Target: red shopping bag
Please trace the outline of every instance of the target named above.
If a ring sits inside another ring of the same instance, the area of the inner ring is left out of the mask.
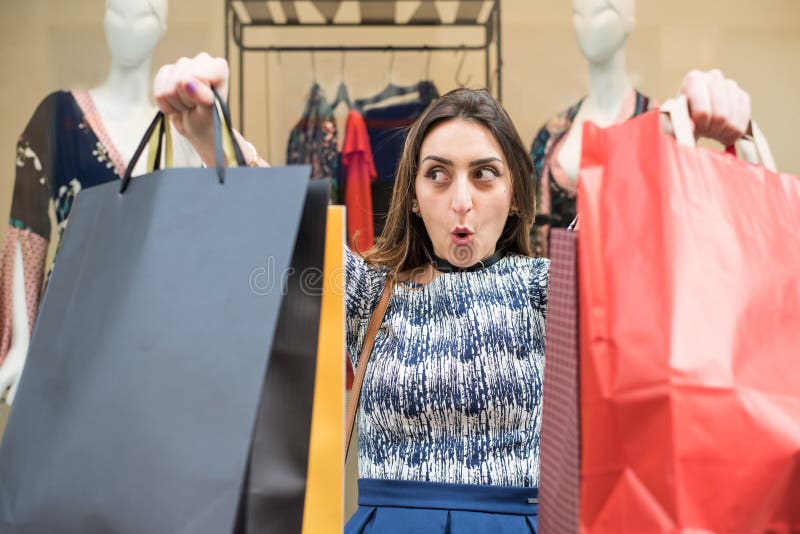
[[[585,127],[578,202],[581,219],[579,259],[582,449],[580,521],[584,533],[800,533],[800,178],[776,173],[715,150],[683,146],[660,131],[658,111],[610,128]]]

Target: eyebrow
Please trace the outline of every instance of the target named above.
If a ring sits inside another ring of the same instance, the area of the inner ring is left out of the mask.
[[[502,159],[495,157],[489,157],[477,160],[476,160],[469,163],[469,167],[474,167],[483,165],[489,163],[493,162],[497,162],[502,163]],[[431,160],[445,165],[454,166],[454,161],[434,155],[428,155],[421,161]]]

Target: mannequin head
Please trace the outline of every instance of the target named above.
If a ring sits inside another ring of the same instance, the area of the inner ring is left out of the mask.
[[[163,36],[166,30],[167,0],[106,0],[106,8],[104,22],[104,31],[113,62],[123,67],[135,67],[151,57],[152,51]]]
[[[635,26],[635,0],[573,0],[573,23],[580,49],[585,58],[591,63],[603,63],[607,61],[625,45],[628,36]]]

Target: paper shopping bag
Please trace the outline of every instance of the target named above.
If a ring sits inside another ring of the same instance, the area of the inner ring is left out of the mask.
[[[582,452],[581,531],[588,533],[696,532],[732,533],[800,532],[800,232],[800,179],[739,160],[723,152],[681,145],[661,132],[657,111],[607,129],[585,126],[578,200],[581,222],[579,254]]]

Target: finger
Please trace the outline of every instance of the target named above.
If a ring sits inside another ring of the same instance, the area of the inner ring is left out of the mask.
[[[192,102],[196,105],[208,107],[212,106],[214,102],[214,95],[208,83],[194,78],[181,85],[181,90],[185,92],[188,98],[191,98]]]
[[[189,110],[194,109],[198,104],[195,97],[196,91],[195,85],[199,82],[192,80],[187,81],[181,80],[176,85],[176,95],[183,105]]]
[[[187,111],[192,108],[186,106],[179,97],[177,87],[187,69],[189,58],[180,58],[175,64],[169,73],[165,86],[164,97],[175,112],[181,113]]]
[[[220,77],[227,78],[227,62],[221,59],[216,60],[206,53],[201,53],[191,60],[180,62],[177,66],[175,76],[177,80],[177,93],[183,104],[192,110],[196,105],[212,106],[214,99],[213,92],[209,86],[219,82]]]
[[[709,88],[709,92],[711,107],[711,117],[708,128],[704,135],[719,140],[725,136],[728,129],[728,123],[731,112],[731,104],[729,100],[729,96],[728,87],[725,80],[716,79],[712,79]]]
[[[704,74],[697,70],[693,70],[687,74],[683,81],[680,92],[686,95],[691,119],[695,126],[695,130],[698,134],[708,129],[711,119],[711,104],[710,97],[708,93],[708,83]]]
[[[213,104],[213,93],[208,86],[208,83],[197,76],[205,76],[213,59],[207,54],[201,54],[186,64],[178,71],[176,75],[178,79],[177,86],[177,93],[181,100],[188,108],[192,109],[198,105],[209,106]]]
[[[751,119],[750,98],[747,92],[741,89],[735,81],[730,81],[729,87],[730,99],[732,103],[732,114],[730,120],[731,127],[738,133],[738,137],[742,137],[746,132]]]
[[[174,113],[182,114],[190,109],[183,105],[180,99],[176,93],[165,97],[169,105]]]
[[[728,98],[730,105],[730,112],[726,120],[725,126],[718,140],[724,145],[729,146],[735,144],[744,135],[749,119],[749,114],[746,110],[745,93],[738,88],[732,80],[729,84]]]
[[[726,119],[726,128],[719,140],[727,145],[733,144],[745,134],[749,126],[751,114],[750,105],[750,96],[734,81],[729,79],[725,81],[730,107],[729,113]]]
[[[707,77],[710,82],[717,82],[725,80],[723,73],[718,69],[711,69],[706,73]]]
[[[228,62],[221,58],[211,58],[208,62],[203,64],[203,68],[195,74],[196,78],[203,82],[215,87],[222,98],[227,99],[229,72]]]
[[[154,79],[153,88],[154,99],[160,111],[167,115],[175,114],[179,110],[174,109],[168,100],[167,96],[171,89],[169,83],[174,65],[165,65],[159,69]]]
[[[170,84],[173,88],[175,98],[186,111],[193,109],[197,104],[183,91],[183,96],[181,90],[183,85],[191,78],[191,72],[196,68],[195,64],[195,60],[190,60],[189,58],[183,57],[176,62],[175,67],[172,72]]]

